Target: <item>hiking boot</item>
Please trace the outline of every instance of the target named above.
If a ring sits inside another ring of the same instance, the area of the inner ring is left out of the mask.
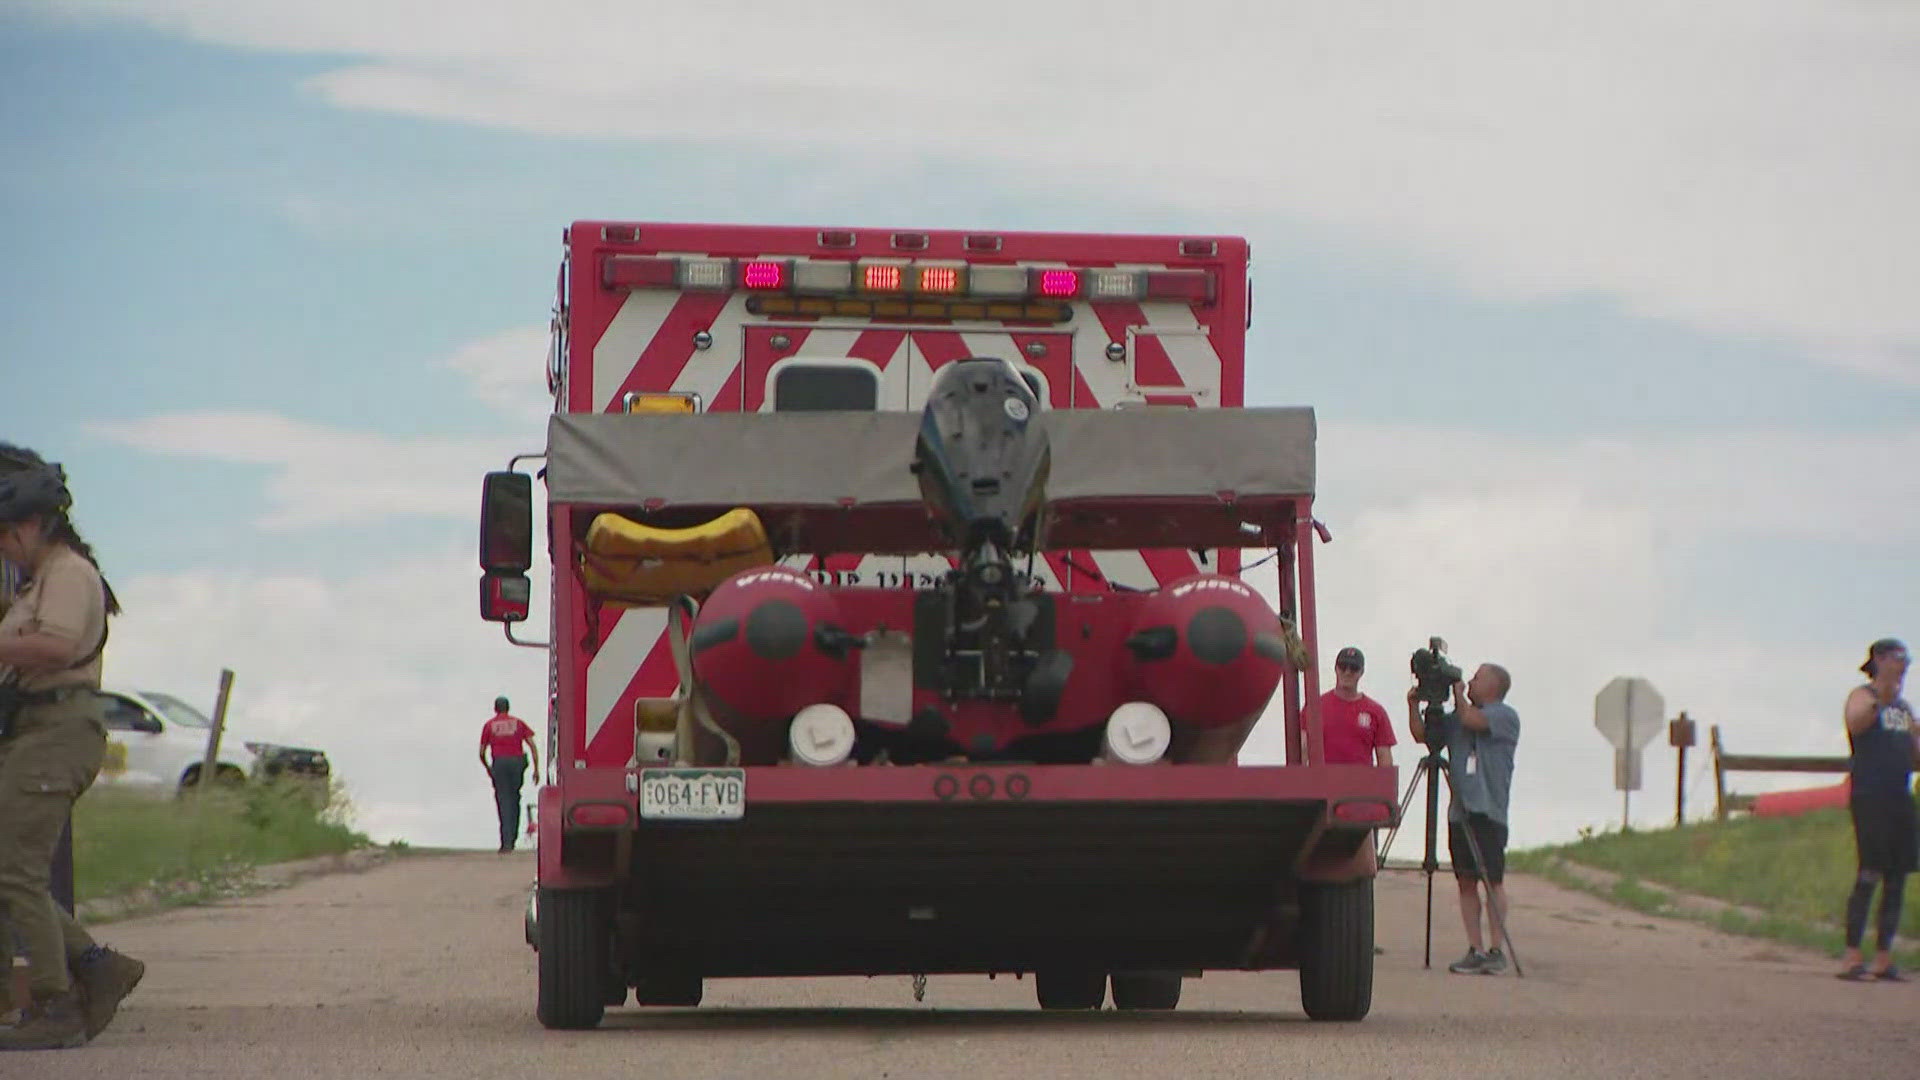
[[[0,1030],[0,1050],[38,1050],[74,1048],[84,1045],[88,1039],[85,1015],[75,992],[71,990],[62,995],[38,1001],[26,1007],[22,1012],[20,1020],[12,1027]]]
[[[73,977],[83,991],[87,1038],[91,1040],[110,1024],[122,1000],[136,988],[145,973],[145,963],[108,948],[97,947],[98,951],[79,958],[71,966]]]
[[[1470,947],[1466,954],[1459,960],[1448,966],[1448,970],[1453,973],[1460,974],[1481,974],[1489,955]]]
[[[1480,969],[1480,974],[1495,975],[1503,973],[1507,967],[1507,960],[1500,948],[1493,948],[1486,953]]]

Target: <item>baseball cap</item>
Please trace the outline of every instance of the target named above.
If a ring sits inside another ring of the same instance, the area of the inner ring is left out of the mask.
[[[1859,669],[1864,673],[1872,675],[1876,659],[1885,656],[1897,656],[1902,659],[1907,659],[1908,653],[1906,646],[1898,639],[1890,638],[1882,638],[1869,646],[1867,659]]]
[[[1362,652],[1358,648],[1349,646],[1341,649],[1337,654],[1335,660],[1335,667],[1350,666],[1358,670],[1364,671],[1364,658]]]

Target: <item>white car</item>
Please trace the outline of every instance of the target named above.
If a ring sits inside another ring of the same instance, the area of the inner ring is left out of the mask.
[[[107,755],[96,784],[172,794],[198,781],[212,725],[209,718],[176,697],[160,692],[107,689],[100,691],[106,705]],[[229,728],[223,732],[214,782],[241,782],[290,772],[323,780],[330,774],[330,763],[321,751],[285,747],[249,740]]]

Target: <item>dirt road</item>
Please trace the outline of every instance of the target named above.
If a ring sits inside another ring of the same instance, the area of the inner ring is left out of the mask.
[[[255,898],[109,925],[102,937],[150,962],[149,976],[110,1030],[83,1050],[0,1056],[0,1076],[45,1078],[292,1077],[673,1077],[868,1078],[1309,1076],[1430,1077],[1874,1077],[1912,1074],[1920,1051],[1920,984],[1842,984],[1825,958],[1623,912],[1533,880],[1516,880],[1513,930],[1528,977],[1460,977],[1443,972],[1463,943],[1447,881],[1436,881],[1434,971],[1421,971],[1423,884],[1418,875],[1388,874],[1379,885],[1381,955],[1373,1014],[1359,1025],[1313,1025],[1302,1017],[1294,974],[1213,974],[1189,983],[1177,1014],[1040,1014],[1029,981],[937,976],[918,1005],[905,978],[711,982],[700,1010],[615,1010],[596,1032],[548,1033],[533,1018],[534,954],[522,943],[520,918],[532,857],[489,854],[414,854],[365,873],[328,876]]]

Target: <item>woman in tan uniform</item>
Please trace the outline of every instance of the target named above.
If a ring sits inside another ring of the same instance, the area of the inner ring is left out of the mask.
[[[65,1048],[81,1045],[102,1030],[144,972],[144,964],[97,945],[51,896],[49,877],[55,845],[78,797],[91,786],[101,766],[106,738],[98,691],[108,618],[120,607],[68,515],[71,502],[62,471],[31,452],[0,444],[0,558],[23,570],[29,581],[0,618],[0,941],[10,946],[16,933],[26,946],[31,1000],[22,1003],[15,1023],[0,1030],[0,1050]]]

